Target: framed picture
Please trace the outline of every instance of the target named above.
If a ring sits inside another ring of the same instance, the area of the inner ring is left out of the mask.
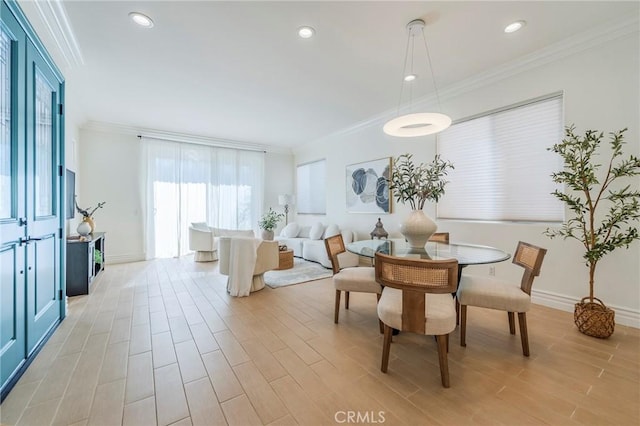
[[[390,176],[391,170],[391,157],[369,161],[346,166],[346,202],[347,212],[352,213],[391,213],[390,192],[389,185],[387,180]]]

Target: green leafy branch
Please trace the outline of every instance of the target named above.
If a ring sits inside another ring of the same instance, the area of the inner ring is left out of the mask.
[[[445,186],[449,182],[443,178],[448,174],[448,169],[455,169],[452,163],[441,159],[439,155],[436,155],[433,161],[427,165],[421,163],[416,166],[412,160],[412,154],[402,154],[394,162],[391,177],[388,181],[390,189],[394,191],[394,195],[397,202],[405,203],[409,203],[412,209],[422,210],[427,199],[437,202],[441,196],[445,193]]]
[[[551,238],[557,237],[572,238],[581,242],[586,250],[582,257],[589,268],[590,300],[594,298],[594,279],[597,262],[609,253],[620,247],[627,247],[635,240],[640,238],[637,227],[629,225],[640,219],[640,191],[631,189],[630,185],[618,190],[610,189],[611,184],[619,178],[636,176],[640,174],[640,159],[632,155],[625,159],[617,158],[623,155],[622,150],[626,128],[610,134],[611,155],[602,183],[598,178],[598,172],[601,166],[594,159],[604,134],[588,129],[582,137],[574,133],[574,126],[570,126],[565,129],[565,140],[548,149],[562,156],[565,170],[552,174],[553,181],[565,185],[570,192],[562,192],[558,190],[551,193],[568,206],[574,216],[557,229],[547,229],[545,234]],[[608,212],[598,220],[596,214],[599,205],[604,202],[608,202]]]

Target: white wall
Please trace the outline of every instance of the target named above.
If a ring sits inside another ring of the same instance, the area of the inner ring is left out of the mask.
[[[80,131],[79,152],[79,176],[75,177],[80,207],[95,206],[98,202],[106,201],[105,206],[94,214],[97,230],[107,232],[106,243],[106,259],[108,263],[114,263],[144,260],[143,221],[143,175],[140,168],[143,163],[141,144],[136,135],[130,132],[120,132],[115,129],[111,130],[107,128],[102,130],[84,129]],[[278,205],[278,195],[282,193],[291,193],[293,186],[293,158],[292,154],[268,152],[265,156],[265,193],[263,206],[265,210],[271,206],[276,210],[282,210]],[[70,230],[75,234],[75,227]]]
[[[442,109],[455,120],[558,91],[564,91],[565,124],[575,123],[579,133],[589,128],[608,132],[628,127],[626,154],[638,155],[640,150],[639,121],[639,39],[637,29],[635,33],[575,52],[549,63],[548,59],[539,61],[541,65],[530,67],[525,71],[443,100]],[[378,215],[346,214],[345,191],[345,165],[410,152],[418,162],[430,161],[435,154],[435,137],[430,136],[408,140],[384,136],[381,120],[350,133],[327,138],[308,144],[295,152],[295,163],[299,164],[322,158],[327,159],[327,216],[297,216],[299,222],[309,224],[319,220],[326,224],[330,222],[354,229],[364,239],[374,228]],[[519,239],[548,248],[541,275],[534,283],[534,301],[571,311],[576,300],[588,294],[588,271],[583,262],[581,246],[575,241],[552,240],[542,235],[546,225],[517,223],[478,223],[459,221],[439,221],[439,230],[452,232],[452,240],[494,246],[513,253]],[[599,263],[596,280],[596,295],[616,310],[616,318],[619,323],[640,327],[640,242],[635,242],[628,250],[620,249]],[[392,236],[399,236],[398,225],[410,212],[406,205],[393,205],[393,214],[380,216],[386,229]],[[496,276],[518,279],[522,270],[507,261],[496,266]],[[488,266],[468,267],[467,273],[488,274]],[[434,205],[428,205],[424,211],[434,217]],[[638,188],[640,179],[631,182]]]

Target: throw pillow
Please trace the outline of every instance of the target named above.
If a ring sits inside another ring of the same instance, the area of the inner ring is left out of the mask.
[[[320,221],[312,226],[310,231],[309,234],[309,238],[312,240],[318,240],[322,239],[322,236],[324,232],[324,226]]]
[[[281,236],[288,238],[295,238],[298,234],[299,230],[299,226],[297,223],[293,222],[284,227],[281,232]]]
[[[297,238],[309,238],[309,234],[311,229],[311,226],[300,226],[297,234]]]
[[[331,224],[327,226],[327,227],[324,234],[324,238],[326,238],[337,235],[340,233],[339,227],[338,226],[334,224]]]

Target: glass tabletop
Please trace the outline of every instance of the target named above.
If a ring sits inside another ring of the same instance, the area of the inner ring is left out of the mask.
[[[398,239],[380,240],[377,239],[373,240],[366,240],[356,241],[346,245],[348,251],[365,257],[374,258],[377,251],[386,254],[399,257],[430,259],[434,260],[457,259],[460,266],[485,264],[501,262],[510,259],[510,254],[496,248],[485,246],[457,243],[428,242],[423,249],[410,248],[407,242],[403,239]]]

